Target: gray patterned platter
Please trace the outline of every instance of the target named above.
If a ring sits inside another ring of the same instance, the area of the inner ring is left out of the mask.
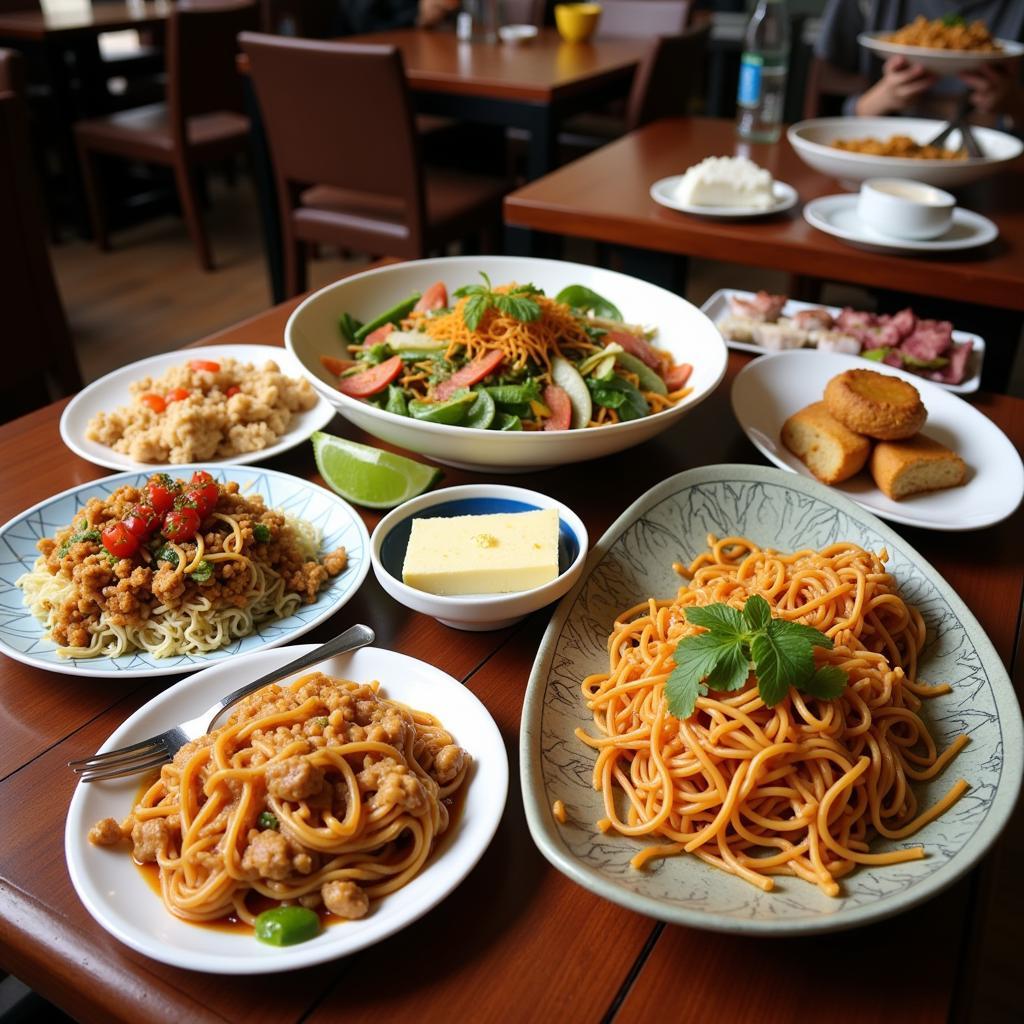
[[[69,489],[37,505],[0,527],[0,650],[9,657],[47,670],[90,678],[150,677],[189,673],[219,661],[259,649],[281,646],[303,635],[335,613],[356,594],[370,567],[368,534],[359,515],[347,502],[320,486],[282,472],[235,465],[224,467],[192,465],[167,467],[174,476],[188,478],[195,469],[209,469],[218,482],[235,481],[245,493],[261,495],[268,506],[309,521],[321,532],[321,552],[345,546],[349,557],[347,569],[326,584],[312,604],[303,604],[291,617],[263,622],[255,632],[210,653],[158,658],[142,651],[115,658],[67,659],[58,655],[55,644],[46,638],[45,629],[24,604],[22,591],[16,587],[16,580],[32,567],[38,555],[36,541],[67,525],[90,498],[108,495],[124,484],[142,486],[151,474],[137,471],[121,473]]]
[[[951,587],[903,538],[846,498],[816,482],[769,467],[729,465],[694,469],[666,480],[638,500],[618,518],[591,553],[583,578],[559,605],[540,646],[526,695],[521,734],[522,787],[529,828],[542,853],[560,870],[581,885],[629,909],[678,924],[729,932],[790,934],[824,932],[858,926],[905,910],[946,888],[980,859],[1007,822],[1021,786],[1023,737],[1020,708],[1003,665],[980,625]],[[961,775],[971,787],[955,806],[905,842],[875,841],[874,851],[923,843],[925,859],[885,867],[863,866],[842,880],[842,896],[832,900],[806,881],[777,875],[775,892],[767,893],[688,856],[668,858],[637,872],[628,863],[644,842],[597,831],[593,824],[604,815],[601,796],[590,786],[594,752],[576,739],[574,729],[593,725],[579,688],[585,675],[607,670],[606,638],[617,613],[651,595],[669,598],[680,586],[671,562],[688,562],[705,548],[707,534],[747,536],[767,547],[788,550],[846,540],[877,550],[884,546],[905,600],[919,607],[928,630],[920,675],[929,681],[949,680],[954,692],[927,702],[924,713],[940,748],[965,731],[971,742],[935,781],[915,787],[922,804],[931,805]],[[566,824],[555,821],[551,807],[558,798],[566,804]]]

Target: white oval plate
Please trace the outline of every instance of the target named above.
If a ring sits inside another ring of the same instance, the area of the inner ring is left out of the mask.
[[[857,215],[858,195],[850,193],[821,197],[806,204],[803,213],[808,223],[819,230],[865,250],[896,255],[909,255],[941,253],[971,249],[986,245],[995,240],[999,234],[998,228],[992,221],[978,213],[959,207],[954,210],[952,226],[942,235],[930,240],[912,240],[886,235],[863,223]]]
[[[739,219],[771,216],[791,209],[797,202],[799,197],[797,191],[789,184],[776,180],[773,184],[775,204],[767,209],[759,209],[750,207],[698,206],[679,202],[675,197],[678,186],[684,175],[674,175],[656,181],[650,188],[651,199],[663,206],[678,211],[694,215],[716,218]]]
[[[118,470],[136,469],[165,470],[174,468],[173,464],[154,464],[140,463],[106,445],[87,439],[88,423],[100,412],[110,412],[118,407],[132,405],[130,385],[147,376],[157,376],[192,359],[212,359],[231,357],[240,361],[261,365],[270,358],[288,375],[297,379],[304,376],[296,359],[286,350],[272,346],[243,345],[215,345],[168,352],[129,364],[98,379],[76,395],[64,410],[60,422],[60,434],[65,444],[79,456],[97,465]],[[209,465],[222,464],[242,465],[265,461],[306,441],[312,432],[323,429],[334,417],[334,410],[321,394],[317,394],[317,403],[310,410],[294,414],[288,429],[274,445],[258,451],[207,460]]]
[[[891,56],[905,56],[910,62],[942,76],[951,76],[977,67],[983,64],[1014,59],[1024,54],[1024,45],[1016,41],[1000,39],[996,40],[1003,48],[997,51],[946,50],[937,48],[912,46],[893,43],[881,38],[891,33],[860,33],[857,38],[859,44],[884,59]]]
[[[909,525],[944,531],[974,530],[997,523],[1013,513],[1024,495],[1024,468],[1012,443],[990,419],[959,397],[935,384],[897,368],[881,365],[877,371],[904,379],[918,389],[929,416],[921,432],[957,452],[969,466],[966,485],[892,501],[877,487],[867,470],[832,488],[883,518]],[[821,399],[826,384],[832,377],[847,370],[867,368],[860,357],[805,350],[762,356],[745,366],[734,380],[731,397],[734,414],[747,436],[766,457],[780,467],[813,479],[809,469],[781,443],[780,433],[784,421],[796,411]]]
[[[524,257],[476,255],[408,261],[363,272],[332,283],[304,300],[291,315],[285,329],[285,345],[297,357],[311,383],[348,420],[375,437],[443,463],[486,472],[521,472],[594,459],[633,447],[674,426],[715,390],[725,374],[728,352],[718,330],[695,306],[674,293],[645,281],[599,267],[554,260]],[[672,407],[647,417],[596,428],[552,432],[486,430],[428,422],[396,414],[342,394],[320,361],[321,354],[346,355],[338,327],[339,316],[346,311],[361,319],[370,319],[414,292],[442,279],[450,289],[481,282],[480,271],[487,273],[493,283],[529,282],[553,296],[568,284],[581,284],[596,291],[618,307],[628,322],[657,327],[656,346],[669,352],[677,363],[692,363],[691,393]]]
[[[150,473],[136,471],[118,474],[69,489],[40,503],[11,520],[0,529],[0,651],[17,660],[50,671],[92,678],[151,677],[188,673],[216,662],[263,648],[280,646],[301,636],[333,615],[356,594],[370,567],[369,538],[361,517],[347,502],[321,486],[278,471],[238,466],[220,467],[205,464],[167,467],[179,476],[187,477],[196,469],[209,469],[218,482],[236,481],[245,492],[261,495],[269,507],[279,508],[313,523],[321,532],[323,553],[345,545],[350,560],[344,572],[328,581],[313,604],[303,604],[292,617],[264,622],[257,632],[204,655],[183,655],[157,659],[147,652],[136,652],[117,658],[66,659],[58,655],[54,643],[45,637],[45,629],[24,604],[22,592],[14,582],[32,567],[38,555],[36,541],[71,523],[78,510],[91,498],[107,496],[124,484],[143,486]]]
[[[462,812],[420,874],[400,890],[376,902],[365,919],[328,926],[313,941],[282,948],[266,945],[245,932],[229,932],[190,924],[171,915],[133,863],[127,849],[94,847],[86,840],[89,827],[106,816],[122,820],[131,809],[139,789],[140,777],[78,785],[69,807],[65,835],[65,855],[73,886],[92,917],[113,936],[147,957],[182,968],[222,974],[260,974],[309,966],[348,955],[396,932],[429,911],[463,880],[487,848],[499,823],[507,795],[508,763],[502,736],[484,705],[455,679],[427,663],[390,651],[371,647],[325,661],[318,670],[357,682],[380,680],[383,694],[435,715],[472,756],[473,764]],[[152,699],[113,733],[100,750],[111,749],[146,738],[203,712],[225,693],[317,647],[300,645],[273,651],[257,652],[230,664],[211,667]]]
[[[722,465],[691,470],[663,481],[628,508],[592,550],[583,579],[561,602],[542,640],[525,698],[520,744],[522,789],[530,832],[544,856],[575,882],[630,910],[690,927],[745,934],[809,934],[845,929],[897,914],[935,895],[972,868],[991,846],[1010,817],[1020,789],[1024,738],[1018,701],[996,650],[956,592],[902,537],[831,488],[769,467]],[[961,776],[971,787],[954,807],[904,842],[874,841],[873,850],[924,844],[925,859],[896,866],[861,866],[841,881],[842,895],[834,900],[806,881],[779,875],[775,892],[765,893],[690,856],[670,857],[643,871],[632,870],[628,861],[648,842],[596,831],[594,823],[605,814],[602,795],[590,786],[595,753],[576,739],[575,728],[594,729],[579,686],[585,676],[608,669],[607,637],[616,615],[650,596],[671,597],[681,584],[670,563],[689,561],[705,548],[708,531],[721,536],[741,534],[785,552],[847,540],[875,550],[886,547],[903,596],[923,613],[928,633],[920,665],[923,678],[950,681],[953,693],[926,702],[924,713],[940,748],[967,731],[971,742],[936,780],[914,786],[923,805],[931,805]],[[557,798],[567,806],[567,824],[557,824],[550,809]]]

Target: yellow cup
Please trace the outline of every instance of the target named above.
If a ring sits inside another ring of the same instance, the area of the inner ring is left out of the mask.
[[[574,3],[570,4],[557,4],[554,10],[557,29],[564,41],[571,42],[582,42],[588,40],[596,29],[602,10],[600,4],[594,3]]]

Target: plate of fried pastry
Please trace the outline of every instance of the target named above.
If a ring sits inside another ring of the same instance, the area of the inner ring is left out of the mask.
[[[1024,495],[1024,467],[1012,443],[987,416],[947,390],[898,368],[866,369],[862,360],[853,356],[799,350],[758,358],[742,370],[732,386],[732,406],[738,422],[755,446],[779,467],[810,476],[839,489],[857,503],[884,518],[914,526],[947,531],[974,530],[997,523],[1014,513]]]

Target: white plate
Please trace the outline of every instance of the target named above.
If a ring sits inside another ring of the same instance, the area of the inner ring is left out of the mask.
[[[1020,791],[1022,764],[1022,725],[1018,702],[1000,656],[958,594],[905,539],[829,487],[766,466],[724,465],[694,469],[663,481],[625,510],[592,550],[584,577],[559,605],[541,643],[526,693],[520,736],[521,780],[529,830],[544,856],[573,881],[628,909],[681,925],[742,934],[777,935],[819,933],[850,928],[899,913],[931,897],[963,876],[989,849],[1009,819]],[[616,614],[652,596],[671,597],[682,582],[671,566],[674,561],[688,562],[705,549],[707,534],[742,535],[785,552],[847,540],[874,550],[885,547],[902,595],[923,613],[928,637],[919,663],[922,679],[949,681],[953,693],[925,702],[923,713],[940,749],[965,732],[971,741],[937,779],[912,785],[923,807],[932,805],[961,776],[971,785],[957,805],[905,841],[875,840],[875,851],[924,844],[924,860],[889,866],[861,866],[841,881],[842,896],[832,899],[808,882],[779,875],[775,892],[765,893],[692,857],[672,857],[637,872],[628,861],[650,841],[597,832],[593,823],[605,815],[602,796],[590,784],[595,752],[576,739],[575,728],[594,729],[580,689],[581,680],[608,667],[607,638]],[[568,815],[564,826],[554,821],[552,803],[562,799]]]
[[[1005,61],[1017,58],[1024,54],[1024,45],[1015,41],[1001,39],[997,40],[1002,47],[1001,51],[981,51],[945,50],[937,48],[902,45],[886,41],[883,37],[891,32],[860,33],[857,38],[859,45],[877,54],[883,60],[891,56],[905,56],[910,62],[942,76],[952,76],[988,63]]]
[[[289,377],[298,378],[303,374],[294,357],[283,349],[261,345],[214,345],[174,351],[144,359],[120,368],[95,381],[75,396],[65,409],[60,419],[60,434],[66,445],[79,456],[97,465],[119,470],[136,469],[166,470],[173,467],[166,463],[156,464],[140,463],[110,447],[88,439],[86,435],[89,422],[100,412],[111,412],[119,406],[130,406],[133,401],[129,386],[147,376],[158,377],[173,367],[183,365],[191,359],[215,359],[227,357],[259,366],[272,358]],[[312,432],[323,429],[334,416],[334,410],[322,396],[318,395],[318,401],[310,410],[294,414],[288,429],[274,445],[258,451],[207,460],[209,465],[220,464],[244,465],[264,461],[307,441]]]
[[[239,466],[220,467],[203,465],[171,466],[175,474],[186,478],[196,469],[209,468],[217,482],[236,481],[246,493],[262,495],[268,507],[279,508],[313,523],[321,532],[323,553],[345,545],[350,560],[345,571],[328,581],[313,604],[304,604],[289,618],[266,621],[254,633],[208,654],[155,658],[147,652],[130,653],[118,658],[65,659],[57,654],[55,643],[45,638],[45,629],[24,604],[22,591],[15,586],[16,579],[31,569],[38,555],[36,541],[71,523],[78,510],[91,498],[108,496],[124,484],[142,486],[150,474],[138,471],[118,474],[69,489],[30,508],[0,528],[0,651],[17,660],[53,672],[89,678],[149,677],[184,674],[257,649],[280,646],[303,635],[333,615],[355,595],[370,569],[369,538],[361,517],[347,502],[321,486],[278,471]]]
[[[464,256],[404,262],[348,277],[312,294],[291,314],[285,329],[286,348],[295,354],[311,382],[343,416],[373,436],[447,464],[493,472],[519,472],[594,459],[638,445],[676,424],[710,395],[724,377],[728,351],[717,329],[695,306],[675,294],[645,281],[598,267],[544,259],[498,256]],[[691,393],[677,405],[651,416],[599,428],[546,432],[484,430],[426,422],[388,412],[340,393],[320,362],[321,354],[346,355],[337,322],[344,311],[367,321],[411,294],[443,279],[449,289],[481,282],[480,271],[487,273],[493,283],[530,282],[552,296],[571,283],[587,286],[617,306],[627,321],[657,327],[655,345],[671,353],[676,362],[692,363]]]
[[[955,395],[933,383],[896,368],[884,366],[878,372],[902,378],[917,387],[929,415],[922,432],[957,452],[968,465],[966,485],[892,501],[875,485],[867,469],[833,488],[881,517],[904,524],[943,531],[975,530],[998,522],[1013,514],[1024,495],[1024,465],[1010,440],[988,417]],[[865,369],[864,360],[853,356],[800,350],[761,357],[748,364],[734,379],[731,397],[733,410],[742,429],[759,450],[779,467],[813,478],[808,468],[782,444],[780,434],[783,423],[791,414],[821,399],[827,380],[849,369]]]
[[[1024,144],[1016,136],[989,128],[972,125],[972,131],[986,156],[953,160],[885,157],[836,149],[831,143],[841,140],[873,138],[883,141],[895,135],[906,135],[919,144],[929,143],[947,125],[945,121],[919,118],[876,117],[835,117],[805,120],[793,125],[787,131],[787,138],[801,159],[815,170],[844,182],[857,183],[873,177],[893,177],[919,180],[940,188],[954,188],[995,174],[1024,151]],[[947,144],[954,147],[960,144],[960,131],[954,131]]]
[[[231,932],[192,925],[171,915],[134,865],[126,849],[94,847],[86,839],[90,825],[107,816],[122,820],[132,808],[140,783],[140,777],[77,785],[69,808],[65,833],[65,855],[72,883],[87,910],[104,929],[135,950],[161,962],[188,969],[225,974],[260,974],[303,967],[343,957],[393,934],[430,910],[463,880],[487,848],[499,823],[507,795],[508,763],[502,736],[484,705],[457,680],[429,664],[397,653],[372,647],[329,660],[319,667],[328,674],[361,682],[380,680],[383,695],[436,715],[474,759],[462,812],[420,874],[398,891],[375,903],[366,918],[327,927],[311,941],[284,948],[265,945],[246,932]],[[112,734],[100,750],[112,749],[145,738],[199,714],[227,692],[316,647],[303,645],[252,654],[231,664],[212,667],[167,690],[142,707]]]
[[[968,375],[961,384],[947,384],[939,382],[932,382],[945,389],[959,394],[974,393],[979,389],[986,344],[981,337],[973,333],[953,330],[952,335],[953,341],[959,343],[969,341],[973,344],[967,367]],[[755,293],[727,288],[716,291],[701,307],[702,311],[717,324],[731,314],[731,297],[753,298]],[[791,299],[785,305],[782,314],[790,318],[799,310],[825,308],[834,318],[843,311],[838,307],[825,306]],[[771,354],[769,350],[755,343],[726,339],[727,346],[732,349],[759,354]],[[878,364],[867,361],[877,369]]]
[[[989,218],[958,206],[954,211],[952,226],[941,236],[928,240],[911,240],[886,235],[861,222],[857,214],[858,195],[849,193],[821,197],[806,204],[803,211],[805,219],[815,228],[865,250],[896,255],[923,255],[971,249],[987,245],[1000,235],[997,227]]]
[[[794,188],[788,184],[777,180],[773,182],[774,205],[766,209],[747,207],[709,206],[699,206],[679,202],[675,197],[683,175],[674,175],[656,181],[650,188],[651,199],[663,206],[678,211],[694,215],[716,218],[737,219],[764,217],[784,212],[792,208],[798,201],[798,194]]]

